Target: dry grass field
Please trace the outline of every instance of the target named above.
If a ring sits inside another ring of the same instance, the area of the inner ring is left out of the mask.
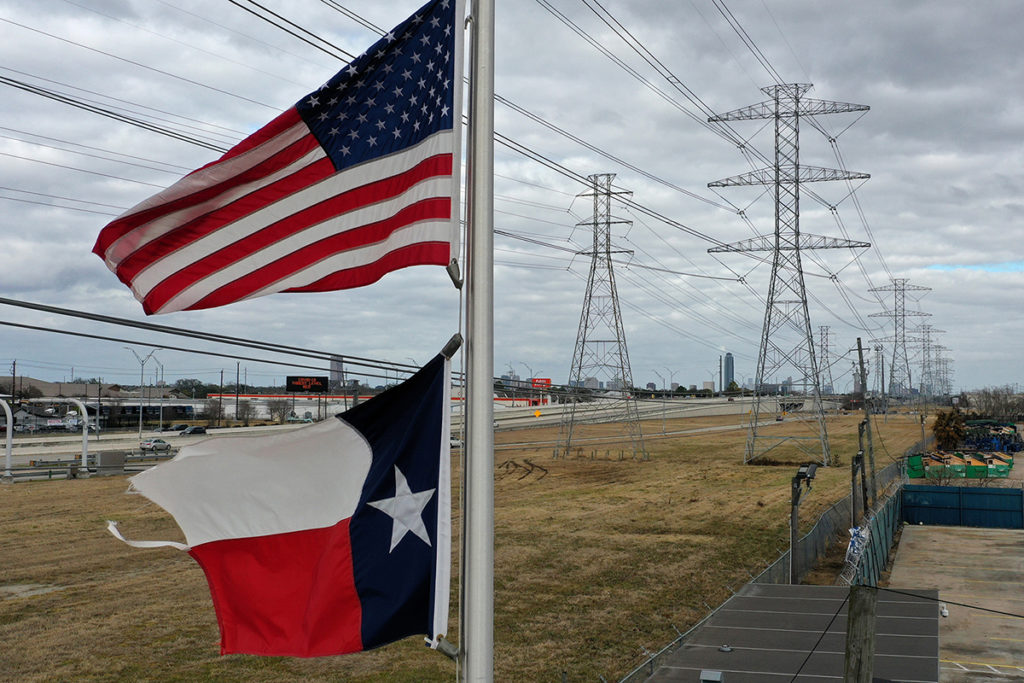
[[[789,483],[794,465],[742,466],[744,429],[661,436],[662,420],[645,423],[650,461],[618,460],[622,442],[589,446],[583,458],[553,460],[550,441],[557,437],[557,427],[496,434],[495,678],[499,681],[559,681],[564,671],[569,681],[616,680],[644,660],[644,649],[657,650],[687,628],[775,558],[788,543]],[[140,496],[127,494],[125,477],[0,485],[0,681],[453,681],[455,665],[414,638],[367,653],[310,660],[219,655],[217,625],[203,573],[188,555],[172,549],[135,550],[108,535],[104,520],[116,519],[130,538],[182,540],[169,515]],[[848,492],[850,456],[856,451],[858,415],[830,418],[830,442],[842,465],[821,470],[800,512],[807,529],[819,513]],[[879,468],[895,458],[921,436],[916,416],[898,415],[876,426]],[[736,424],[734,417],[667,420],[667,432]],[[617,438],[615,425],[584,427],[579,436]],[[455,615],[449,640],[458,640]]]

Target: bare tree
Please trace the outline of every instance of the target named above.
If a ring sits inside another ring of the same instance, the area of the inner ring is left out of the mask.
[[[250,420],[254,418],[256,414],[255,406],[249,400],[243,399],[238,401],[237,406],[237,413],[234,418],[237,420],[241,420],[245,426],[249,426]]]
[[[205,401],[204,408],[201,417],[205,418],[210,426],[219,422],[223,417],[223,408],[221,400],[216,398],[210,398]]]
[[[286,419],[290,411],[290,402],[285,398],[276,398],[274,399],[268,399],[266,403],[271,419],[283,423]]]

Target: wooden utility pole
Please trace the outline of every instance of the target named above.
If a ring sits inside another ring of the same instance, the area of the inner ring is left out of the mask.
[[[851,585],[848,603],[844,683],[872,683],[875,646],[875,622],[877,602],[877,588],[871,586]]]
[[[867,391],[866,387],[867,377],[864,360],[861,338],[857,338],[857,346],[859,363],[861,386],[863,394],[863,404],[866,426],[865,430],[867,439],[867,449],[868,465],[870,469],[870,478],[869,476],[871,499],[871,506],[877,505],[876,468],[873,447],[871,420],[871,410],[867,398]],[[865,499],[865,507],[867,503]]]

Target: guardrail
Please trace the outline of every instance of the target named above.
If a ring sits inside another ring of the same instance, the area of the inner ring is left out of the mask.
[[[9,480],[13,482],[31,480],[73,479],[82,476],[82,469],[79,457],[72,459],[34,460],[27,466],[11,467]],[[110,465],[97,464],[105,453],[99,453],[99,461],[95,455],[88,456],[88,476],[118,475],[142,471],[173,457],[172,453],[160,454],[135,454],[130,452],[124,455],[122,463]]]

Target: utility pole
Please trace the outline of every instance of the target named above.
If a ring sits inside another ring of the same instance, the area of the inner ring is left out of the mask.
[[[864,427],[867,438],[867,446],[868,462],[870,469],[870,480],[871,502],[872,506],[877,504],[876,466],[874,457],[871,416],[871,410],[868,402],[866,385],[867,377],[861,338],[857,337],[857,347],[860,372],[860,383],[863,391]],[[863,444],[860,449],[863,450]]]
[[[236,372],[235,395],[235,399],[234,418],[237,423],[238,420],[239,398],[239,385],[240,377],[239,373],[240,365],[240,361],[236,361]],[[319,412],[319,401],[318,403],[318,414]]]
[[[15,397],[16,391],[16,384],[17,380],[16,371],[16,359],[12,360],[11,369],[12,380],[10,393],[11,397],[12,405]]]
[[[580,195],[593,198],[593,215],[591,220],[579,224],[593,229],[592,249],[578,253],[592,258],[569,378],[570,405],[563,409],[559,443],[554,456],[568,457],[571,451],[580,388],[588,377],[606,378],[606,388],[611,382],[616,386],[600,397],[603,415],[622,423],[632,442],[634,459],[645,460],[649,458],[644,446],[625,335],[613,269],[612,255],[625,252],[612,249],[611,228],[612,224],[629,224],[629,221],[614,220],[611,213],[612,196],[628,195],[632,192],[612,190],[613,174],[588,175],[592,190]]]
[[[844,683],[872,683],[875,648],[875,628],[877,601],[877,587],[852,584],[850,588],[847,610],[847,618]]]
[[[708,249],[709,253],[736,252],[767,252],[771,254],[772,268],[765,309],[745,455],[747,464],[788,441],[827,466],[832,463],[821,393],[819,367],[810,320],[801,257],[801,251],[813,249],[868,248],[870,243],[800,233],[799,204],[801,183],[836,180],[868,179],[869,174],[801,165],[799,153],[799,126],[801,117],[869,110],[866,105],[819,100],[805,97],[811,84],[774,84],[761,89],[770,99],[763,102],[709,118],[709,122],[768,119],[775,122],[775,153],[773,166],[709,183],[709,187],[769,185],[774,187],[775,233]],[[762,411],[762,398],[773,378],[781,378],[787,369],[794,369],[794,382],[790,390],[813,402],[811,417],[803,420],[815,422],[816,437],[807,436],[807,425],[782,430],[776,426],[763,435],[759,422]]]
[[[223,391],[224,385],[223,381],[224,371],[222,368],[220,371],[220,382],[218,396],[218,403],[217,426],[220,427],[223,410]]]

